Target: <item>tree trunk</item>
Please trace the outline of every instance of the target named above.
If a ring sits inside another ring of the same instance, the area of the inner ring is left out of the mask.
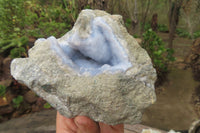
[[[151,23],[151,27],[153,31],[157,31],[158,25],[157,23],[158,19],[158,14],[156,13],[154,13],[152,17]]]
[[[143,13],[141,24],[142,22],[141,31],[141,35],[144,31],[144,27],[146,22],[147,15],[149,10],[150,2],[150,0],[146,1],[148,2],[147,5],[147,7],[144,14]]]
[[[138,16],[137,4],[137,0],[134,0],[134,19],[132,21],[132,26],[134,30],[135,28],[138,23],[137,14]]]
[[[128,14],[131,19],[132,30],[134,30],[136,26],[138,24],[137,13],[138,15],[137,6],[137,0],[134,0],[134,7],[133,4],[133,0],[128,0],[130,1],[126,0],[126,3]],[[133,10],[134,8],[134,12]]]
[[[189,31],[189,33],[192,39],[193,39],[193,31],[194,27],[191,25],[193,25],[192,22],[194,21],[191,21],[191,19],[193,15],[190,14],[195,13],[191,11],[194,11],[191,9],[195,7],[192,7],[193,5],[192,6],[193,2],[192,4],[193,0],[188,0],[183,4],[182,9],[183,7],[183,12],[185,15],[185,20],[186,20]],[[196,1],[195,4],[197,4]]]
[[[169,1],[170,8],[169,13],[169,38],[168,47],[172,49],[173,47],[173,41],[175,34],[177,24],[178,26],[179,19],[180,9],[182,5],[183,0],[176,0],[173,2],[170,0]]]

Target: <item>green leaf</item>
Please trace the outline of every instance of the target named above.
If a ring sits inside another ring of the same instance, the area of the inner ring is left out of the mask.
[[[24,36],[18,39],[19,42],[18,47],[21,47],[29,45],[28,44],[28,38]]]
[[[23,96],[20,95],[16,97],[17,98],[12,99],[12,101],[14,105],[15,108],[19,108],[21,104],[23,101]]]
[[[20,30],[21,29],[17,27],[15,28],[14,29],[15,32],[19,32]]]
[[[47,109],[51,108],[51,105],[47,102],[46,102],[43,107]]]
[[[0,85],[0,96],[4,96],[6,92],[6,87],[2,85]]]
[[[11,58],[18,58],[22,56],[26,51],[25,48],[21,47],[17,48],[15,48],[11,50],[10,55]]]

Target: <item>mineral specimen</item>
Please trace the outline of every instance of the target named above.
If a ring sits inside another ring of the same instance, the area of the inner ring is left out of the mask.
[[[97,10],[83,10],[80,14],[72,30],[67,33],[62,37],[58,39],[52,36],[46,39],[39,39],[35,42],[35,46],[28,51],[29,57],[14,59],[11,65],[11,73],[16,80],[27,85],[30,88],[46,100],[63,115],[70,118],[79,115],[85,115],[96,121],[98,121],[113,125],[121,123],[135,124],[140,122],[143,110],[151,104],[155,102],[156,98],[154,90],[154,83],[156,79],[156,72],[152,65],[151,60],[145,50],[141,48],[132,36],[128,34],[126,28],[124,27],[122,17],[118,15],[111,15],[103,11]]]

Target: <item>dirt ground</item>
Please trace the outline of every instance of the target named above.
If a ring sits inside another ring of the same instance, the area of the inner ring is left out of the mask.
[[[192,77],[191,70],[183,70],[175,68],[173,68],[168,76],[168,82],[164,83],[164,85],[158,88],[156,88],[157,90],[157,99],[156,103],[148,108],[145,112],[143,118],[143,124],[146,125],[154,127],[159,129],[168,130],[172,129],[177,130],[188,130],[192,122],[198,119],[198,117],[194,109],[194,104],[191,102],[194,89],[198,84],[198,83],[194,81]]]
[[[155,104],[151,106],[146,110],[145,111],[142,124],[146,125],[165,130],[169,130],[172,129],[181,131],[188,130],[192,122],[200,118],[198,116],[196,111],[195,110],[194,103],[192,102],[193,98],[194,91],[195,89],[200,83],[195,81],[194,80],[192,76],[192,71],[189,69],[185,70],[182,63],[184,59],[190,51],[190,47],[193,41],[188,39],[176,37],[174,41],[175,56],[177,59],[175,63],[171,66],[169,75],[168,76],[168,81],[167,81],[161,86],[157,88],[156,89],[157,96],[157,100]],[[163,33],[159,33],[159,34],[164,41],[167,41],[168,35],[169,34]]]

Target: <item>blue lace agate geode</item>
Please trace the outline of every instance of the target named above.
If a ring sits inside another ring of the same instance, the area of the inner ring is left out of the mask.
[[[151,104],[155,102],[156,98],[154,90],[154,83],[156,79],[156,72],[152,65],[151,60],[145,50],[141,48],[133,37],[129,35],[123,24],[122,17],[118,15],[111,15],[103,11],[97,10],[83,10],[80,14],[72,30],[68,32],[62,37],[58,39],[52,36],[46,39],[39,39],[35,42],[35,46],[28,51],[30,57],[14,59],[11,64],[11,73],[16,80],[27,85],[30,88],[46,100],[63,115],[70,118],[79,115],[87,116],[94,120],[114,125],[114,124],[125,123],[132,124],[139,123],[141,119],[143,110]]]

